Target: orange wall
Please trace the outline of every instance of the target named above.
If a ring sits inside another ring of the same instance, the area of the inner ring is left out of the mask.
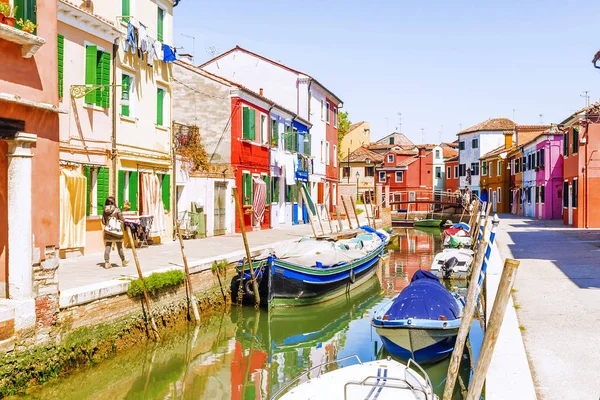
[[[455,166],[458,166],[458,161],[449,161],[451,162],[446,162],[444,167],[446,171],[445,186],[445,190],[447,191],[449,190],[453,192],[459,187],[459,181],[458,177],[454,178],[454,170]],[[448,167],[450,167],[451,171],[451,177],[448,176],[447,171]]]

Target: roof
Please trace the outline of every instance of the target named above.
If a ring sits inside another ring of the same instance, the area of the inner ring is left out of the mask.
[[[187,62],[180,60],[176,60],[174,63],[181,66],[209,76],[216,80],[220,80],[229,85],[235,86],[241,90],[246,92],[278,109],[283,111],[295,117],[295,119],[307,126],[312,128],[312,123],[311,123],[298,115],[294,112],[269,99],[238,83],[234,82],[210,72],[200,67],[197,67]]]
[[[579,114],[584,113],[587,115],[600,115],[600,102],[597,102],[590,105],[579,110],[572,114],[560,123],[561,124],[566,124],[572,119]]]
[[[511,150],[513,146],[507,150],[505,146],[506,145],[501,145],[480,157],[480,159],[485,159],[498,156],[503,153]]]
[[[417,161],[419,158],[415,156],[416,157],[414,157],[407,159],[404,160],[397,163],[396,166],[407,166]]]
[[[340,162],[365,162],[367,158],[375,162],[383,162],[383,155],[369,150],[365,146],[361,146],[352,152]]]
[[[515,128],[516,124],[511,120],[507,118],[492,118],[494,119],[489,119],[464,130],[458,133],[459,135],[469,133],[481,131],[500,131],[511,130]]]
[[[451,158],[445,161],[446,163],[453,162],[458,162],[459,160],[458,154],[457,156]]]
[[[516,133],[516,145],[519,146],[523,144],[528,143],[533,140],[534,140],[539,136],[550,129],[550,125],[517,125],[515,129]]]
[[[443,142],[439,145],[442,147],[458,148],[459,147],[459,143],[458,140],[456,140],[452,142]]]
[[[248,50],[237,45],[235,47],[207,61],[199,66],[201,68],[220,59],[233,52],[237,51],[241,51],[246,53],[277,66],[287,70],[296,74],[300,74],[304,75],[308,77],[315,82],[326,91],[336,99],[340,103],[344,102],[334,93],[322,84],[309,74],[289,67],[286,65],[263,56],[257,53]]]
[[[115,28],[115,24],[111,21],[99,15],[92,12],[85,8],[79,6],[69,1],[65,0],[58,1],[68,5],[93,17],[102,22],[110,25]]]
[[[413,145],[413,143],[407,136],[402,133],[398,132],[394,132],[378,140],[377,143],[382,143],[387,139],[392,136],[394,136],[394,145]]]
[[[443,152],[443,158],[450,158],[458,156],[459,151],[456,149],[451,147],[447,147],[443,146],[442,148]]]
[[[367,121],[363,121],[359,122],[356,123],[352,124],[351,124],[346,132],[346,134],[354,130],[358,127],[366,122]]]

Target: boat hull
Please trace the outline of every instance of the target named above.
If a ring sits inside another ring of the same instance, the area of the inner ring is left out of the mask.
[[[396,328],[387,328],[377,327],[376,332],[380,335],[384,347],[390,354],[399,359],[406,360],[412,358],[416,361],[421,364],[435,363],[451,355],[455,344],[458,328],[446,329],[434,329]]]
[[[418,220],[414,222],[414,226],[417,227],[439,227],[441,224],[442,220],[438,219],[427,219],[425,220]]]

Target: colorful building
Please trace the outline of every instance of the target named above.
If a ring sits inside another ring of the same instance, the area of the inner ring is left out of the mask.
[[[376,193],[375,184],[376,166],[383,162],[384,156],[368,149],[367,146],[362,146],[357,149],[341,160],[340,171],[341,171],[340,180],[341,184],[349,184],[356,183],[358,194],[361,196],[368,192],[368,199]]]
[[[513,131],[504,132],[505,144],[485,154],[480,158],[481,162],[480,169],[481,173],[480,180],[481,198],[492,205],[492,212],[497,213],[506,213],[510,212],[510,189],[509,191],[510,171],[507,156],[508,152],[512,150],[513,146]]]
[[[600,102],[591,105],[571,115],[560,124],[564,127],[563,146],[563,154],[564,158],[563,171],[563,218],[564,224],[580,228],[600,228],[600,207],[594,206],[600,202]]]
[[[340,152],[340,159],[344,158],[362,146],[371,144],[371,136],[370,123],[363,121],[351,125],[339,144]]]
[[[445,189],[448,193],[452,193],[456,191],[459,187],[459,172],[458,168],[459,162],[458,154],[457,156],[450,158],[445,161],[445,167],[446,171],[445,180]]]

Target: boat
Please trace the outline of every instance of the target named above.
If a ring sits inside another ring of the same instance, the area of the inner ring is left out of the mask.
[[[438,227],[441,225],[442,219],[429,218],[427,219],[414,220],[414,226],[417,227]]]
[[[414,226],[415,220],[413,219],[400,219],[392,218],[392,226],[395,227],[410,227]]]
[[[468,249],[458,249],[448,248],[435,255],[434,259],[431,265],[431,272],[439,278],[444,279],[467,279],[473,260],[473,251]]]
[[[463,248],[472,246],[473,241],[471,237],[467,234],[462,234],[459,232],[458,234],[445,237],[443,241],[444,246],[450,248]]]
[[[374,273],[390,237],[388,233],[382,230],[376,230],[368,226],[361,226],[352,237],[338,240],[314,238],[303,238],[297,241],[278,243],[252,259],[252,268],[257,281],[262,306],[271,307],[284,307],[314,304],[326,301],[349,292],[369,280]],[[232,293],[242,292],[242,302],[254,304],[253,286],[249,266],[240,261],[238,265],[238,275],[232,279]]]
[[[355,399],[402,400],[437,400],[430,378],[423,369],[413,359],[404,364],[390,358],[363,363],[357,355],[352,355],[340,359],[320,364],[306,371],[291,381],[271,397],[271,400],[307,400]],[[356,363],[340,368],[336,368],[339,364],[352,359]],[[334,366],[330,372],[321,373],[329,366]],[[304,376],[306,381],[294,387]]]
[[[443,359],[452,353],[462,318],[464,305],[463,299],[456,293],[451,293],[444,287],[436,276],[429,271],[419,270],[414,275],[409,285],[401,291],[398,295],[382,305],[373,315],[372,324],[381,338],[385,350],[395,357],[403,360],[412,359],[421,364],[434,363]]]

